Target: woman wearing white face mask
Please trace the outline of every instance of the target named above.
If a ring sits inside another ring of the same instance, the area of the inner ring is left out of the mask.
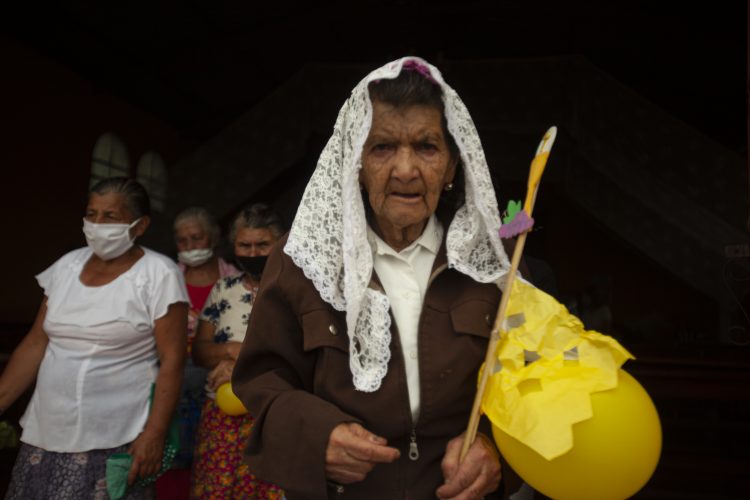
[[[205,396],[205,388],[207,370],[194,364],[190,355],[198,317],[208,296],[217,280],[241,273],[235,267],[217,255],[215,251],[220,239],[220,228],[211,214],[204,207],[189,207],[176,216],[173,226],[175,243],[178,251],[178,265],[184,277],[190,302],[187,324],[188,355],[184,371],[180,398],[177,410],[180,420],[180,448],[173,462],[172,469],[158,479],[156,484],[157,496],[162,500],[187,498],[189,492],[194,440]]]
[[[191,303],[188,321],[189,346],[194,336],[197,319],[210,292],[214,285],[220,278],[240,274],[238,269],[217,255],[215,250],[219,242],[220,234],[220,229],[215,220],[205,208],[199,207],[190,207],[179,213],[175,219],[173,226],[175,242],[178,252],[179,266],[184,275]]]
[[[154,488],[134,485],[135,479],[154,475],[161,468],[166,432],[179,394],[186,342],[187,295],[181,273],[170,259],[134,243],[149,227],[149,199],[143,187],[131,178],[108,178],[96,184],[90,193],[83,228],[88,246],[68,253],[36,277],[46,295],[30,332],[14,352],[0,380],[0,408],[6,408],[37,379],[34,393],[22,420],[22,444],[6,498],[83,498],[106,497],[106,460],[115,453],[129,453],[132,457],[127,498],[152,498]],[[148,401],[154,384],[153,403]]]

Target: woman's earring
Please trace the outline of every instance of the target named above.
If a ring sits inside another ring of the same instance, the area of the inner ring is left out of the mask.
[[[444,186],[444,191],[448,192],[452,190],[453,188],[454,187],[452,182],[448,183]]]

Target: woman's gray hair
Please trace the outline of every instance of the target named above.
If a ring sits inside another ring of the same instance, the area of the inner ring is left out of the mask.
[[[173,228],[176,233],[178,227],[186,223],[196,223],[200,225],[209,236],[210,246],[213,248],[218,245],[220,237],[220,228],[215,219],[208,210],[202,207],[190,207],[180,212],[176,217],[174,221]]]
[[[233,245],[240,229],[244,228],[255,229],[268,229],[277,240],[285,233],[286,229],[279,215],[268,205],[264,203],[257,203],[243,208],[235,218],[230,229],[230,241]]]
[[[146,189],[137,181],[131,178],[123,177],[110,177],[98,181],[89,191],[90,194],[95,193],[99,195],[103,195],[111,192],[121,194],[125,197],[126,205],[133,215],[134,219],[138,219],[144,216],[150,216],[150,200]]]

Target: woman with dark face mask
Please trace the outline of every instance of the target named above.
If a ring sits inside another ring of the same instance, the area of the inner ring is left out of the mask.
[[[242,463],[242,451],[249,435],[253,420],[249,414],[233,416],[222,413],[215,401],[215,390],[223,384],[229,382],[247,327],[248,320],[258,288],[265,261],[273,245],[285,232],[279,216],[265,204],[255,204],[242,210],[232,223],[230,236],[237,264],[242,271],[241,275],[221,279],[215,285],[200,316],[192,352],[194,363],[210,370],[206,387],[208,396],[204,405],[195,448],[192,493],[193,498],[281,498],[283,494],[276,486],[256,479]]]

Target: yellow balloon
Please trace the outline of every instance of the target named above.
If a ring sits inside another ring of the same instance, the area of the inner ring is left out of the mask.
[[[225,383],[218,387],[216,394],[216,403],[220,410],[226,414],[232,416],[242,415],[248,413],[248,411],[244,406],[240,399],[233,392],[230,383]]]
[[[662,439],[661,427],[657,412],[648,394],[637,381],[623,370],[619,370],[619,383],[616,389],[591,394],[593,415],[591,419],[573,425],[574,446],[570,451],[552,460],[547,460],[536,452],[493,425],[493,434],[499,449],[510,465],[531,487],[549,497],[559,500],[620,500],[630,497],[643,487],[654,472],[660,456]]]

